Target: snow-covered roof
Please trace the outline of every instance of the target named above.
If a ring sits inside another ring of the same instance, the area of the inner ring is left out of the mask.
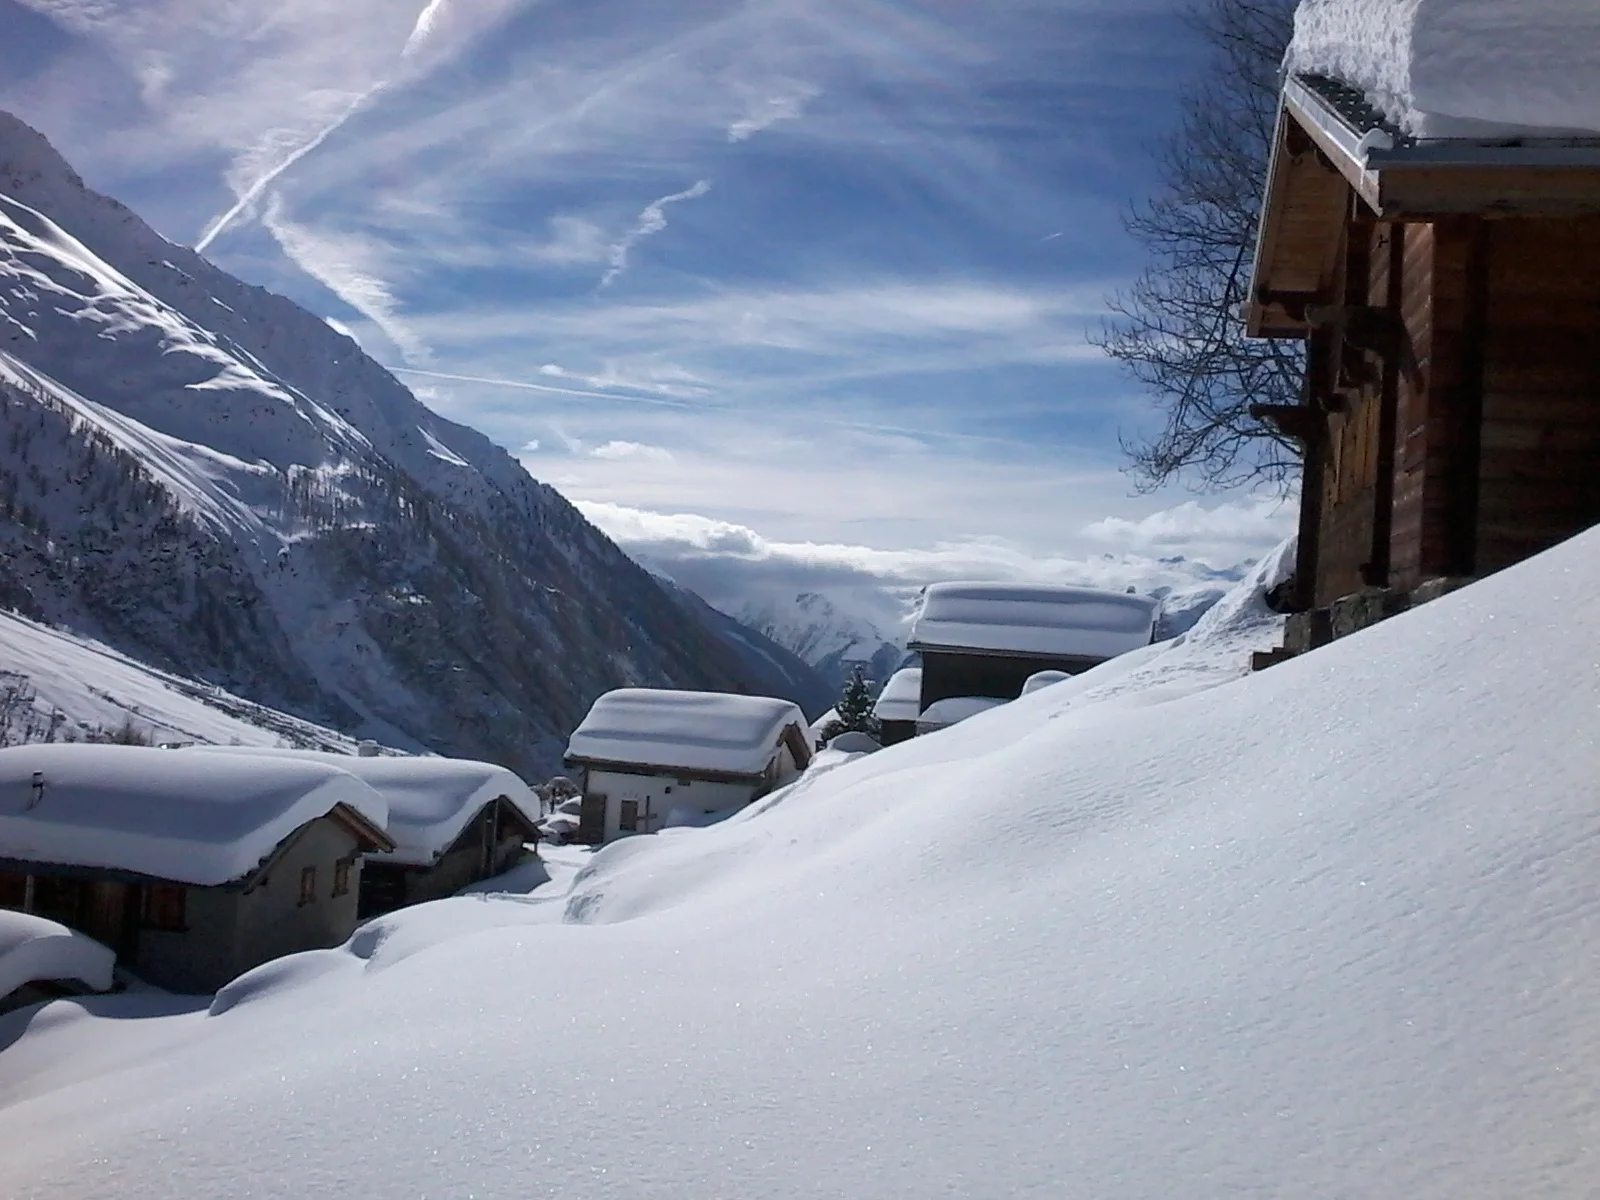
[[[794,726],[803,745],[807,721],[794,703],[776,698],[661,689],[629,688],[611,691],[598,698],[570,740],[566,755],[569,761],[603,762],[753,776],[764,772],[787,728]]]
[[[340,806],[371,835],[373,848],[388,847],[382,831],[389,813],[380,794],[348,772],[318,762],[202,754],[113,745],[38,744],[0,749],[0,858],[125,871],[202,886],[223,884],[247,876],[290,832]]]
[[[383,861],[407,865],[426,865],[451,846],[477,813],[496,798],[505,798],[533,829],[541,819],[538,798],[523,780],[505,767],[480,761],[430,756],[387,756],[365,757],[289,749],[267,750],[243,747],[194,747],[195,751],[212,754],[269,756],[324,763],[347,771],[377,791],[388,805],[387,832],[397,846]]]
[[[1417,137],[1480,137],[1519,133],[1548,134],[1600,131],[1600,79],[1594,58],[1600,42],[1600,5],[1591,0],[1302,0],[1295,14],[1295,32],[1285,63],[1291,73],[1330,76],[1359,89],[1400,133]]]
[[[985,711],[1003,705],[1006,701],[991,697],[961,696],[942,699],[929,706],[918,718],[919,727],[930,730],[953,725]]]
[[[1070,674],[1057,670],[1045,670],[1032,674],[1024,683],[1020,694],[1025,696],[1033,692],[1071,678]]]
[[[1077,587],[983,582],[950,582],[930,585],[925,591],[922,606],[914,624],[910,641],[912,648],[965,649],[1054,657],[1109,658],[1149,643],[1156,605],[1149,597]]]
[[[922,669],[918,667],[907,667],[896,672],[889,679],[880,693],[874,706],[873,714],[879,721],[915,721],[921,710]]]
[[[79,981],[92,990],[103,991],[111,987],[115,955],[112,950],[90,937],[40,916],[0,909],[0,998],[33,981]]]

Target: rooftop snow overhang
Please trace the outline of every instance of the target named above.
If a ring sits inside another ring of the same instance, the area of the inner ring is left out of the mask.
[[[1411,139],[1384,123],[1359,92],[1325,76],[1292,76],[1285,80],[1259,224],[1245,315],[1248,334],[1258,337],[1306,337],[1311,327],[1303,316],[1306,304],[1332,302],[1344,231],[1360,207],[1370,219],[1421,221],[1459,215],[1572,215],[1600,212],[1600,137],[1546,137]]]
[[[613,773],[654,777],[670,777],[696,781],[759,784],[766,779],[765,771],[741,772],[685,767],[664,763],[645,763],[568,754],[563,760],[564,766],[571,768],[579,767]]]

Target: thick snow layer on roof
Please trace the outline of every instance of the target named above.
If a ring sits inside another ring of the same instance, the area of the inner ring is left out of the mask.
[[[208,754],[271,756],[318,762],[348,771],[380,794],[388,806],[387,832],[397,847],[382,860],[407,865],[427,865],[452,845],[475,815],[496,798],[506,798],[532,826],[541,819],[539,799],[524,781],[508,769],[480,761],[430,756],[388,756],[366,757],[295,750],[267,750],[239,747],[196,747],[198,751]]]
[[[1024,683],[1020,694],[1024,696],[1041,689],[1064,681],[1072,677],[1068,673],[1056,670],[1046,670],[1031,674]]]
[[[242,977],[228,1011],[125,1020],[134,997],[106,997],[1,1020],[0,1127],[8,1189],[18,1195],[235,1196],[261,1193],[264,1162],[276,1195],[304,1195],[356,1172],[371,1193],[521,1198],[531,1190],[596,1197],[1185,1197],[1569,1197],[1594,1191],[1593,1100],[1600,1083],[1600,909],[1595,882],[1600,530],[1454,594],[1266,672],[1247,674],[1248,652],[1272,645],[1283,623],[1260,602],[1266,568],[1181,638],[1143,648],[944,732],[806,777],[709,829],[625,840],[591,855],[567,892],[422,904],[368,924],[344,948],[296,955]],[[574,1152],[549,1114],[577,1112],[605,1161]]]
[[[567,758],[746,775],[760,775],[773,756],[785,728],[794,724],[803,734],[809,725],[798,707],[791,702],[774,698],[662,689],[629,688],[611,691],[598,698],[568,743]]]
[[[111,987],[115,955],[109,948],[89,937],[43,917],[0,909],[0,997],[4,997],[25,984],[34,981],[77,981],[94,990],[103,991]]]
[[[932,730],[956,724],[978,714],[1003,705],[1006,701],[991,697],[960,696],[941,699],[924,710],[918,718],[919,729]]]
[[[0,858],[128,871],[198,885],[216,885],[244,877],[292,831],[343,803],[382,829],[388,816],[383,798],[349,773],[320,763],[194,753],[111,745],[39,744],[0,749]]]
[[[1292,72],[1328,75],[1365,90],[1376,107],[1406,133],[1424,137],[1483,136],[1510,133],[1600,132],[1600,70],[1596,63],[1596,47],[1600,45],[1600,5],[1593,0],[1302,0],[1295,16],[1295,34],[1285,63]]]
[[[929,585],[910,636],[913,647],[976,649],[1046,656],[1108,658],[1149,643],[1157,603],[1148,597],[1077,587],[996,583],[952,582]]]
[[[897,670],[885,684],[874,705],[873,715],[880,721],[915,721],[921,710],[921,694],[922,670],[919,666]]]

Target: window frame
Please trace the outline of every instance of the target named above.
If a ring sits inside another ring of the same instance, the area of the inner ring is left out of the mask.
[[[297,907],[303,907],[316,903],[317,899],[316,888],[316,881],[317,867],[313,864],[302,868],[300,879],[300,889]]]

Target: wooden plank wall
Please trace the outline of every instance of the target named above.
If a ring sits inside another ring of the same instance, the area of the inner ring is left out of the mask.
[[[1600,217],[1499,220],[1488,222],[1486,281],[1488,298],[1483,344],[1482,433],[1474,565],[1479,574],[1510,565],[1600,521]]]

